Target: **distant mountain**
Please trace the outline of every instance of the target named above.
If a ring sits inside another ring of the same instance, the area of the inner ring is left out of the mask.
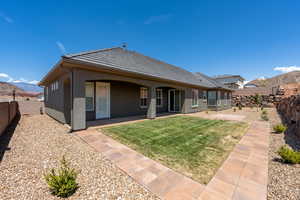
[[[24,91],[29,92],[43,92],[43,88],[37,85],[28,83],[20,82],[15,82],[17,83],[12,82],[11,84],[12,84],[16,86]]]
[[[10,83],[4,82],[0,82],[0,94],[11,94],[14,89],[17,93],[23,92],[25,91],[21,89],[14,85]]]
[[[300,71],[293,71],[288,73],[287,73],[272,77],[272,78],[263,78],[256,79],[252,81],[251,81],[247,84],[254,84],[258,86],[259,87],[271,87],[285,84],[296,83],[300,83]]]

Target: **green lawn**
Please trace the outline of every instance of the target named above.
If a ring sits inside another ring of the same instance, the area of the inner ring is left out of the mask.
[[[148,120],[131,124],[109,127],[100,130],[105,134],[125,144],[148,157],[153,159],[203,184],[207,184],[234,146],[241,138],[245,132],[248,126],[246,123],[217,120],[202,119],[197,117],[181,116],[177,116],[160,119]]]

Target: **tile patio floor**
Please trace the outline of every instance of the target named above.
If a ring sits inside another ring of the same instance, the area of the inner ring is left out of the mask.
[[[233,150],[212,179],[207,185],[203,185],[195,181],[166,167],[155,161],[150,159],[105,135],[94,129],[90,129],[83,131],[74,133],[92,147],[114,163],[126,173],[154,194],[163,199],[170,200],[261,200],[265,200],[267,195],[268,169],[268,154],[269,136],[270,130],[269,123],[261,121],[253,121],[247,132]]]

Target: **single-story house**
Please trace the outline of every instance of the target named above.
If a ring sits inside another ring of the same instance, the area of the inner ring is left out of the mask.
[[[175,112],[186,113],[197,112],[212,109],[217,110],[231,108],[231,89],[200,73],[192,73],[180,68],[130,50],[119,47],[111,48],[66,55],[62,56],[60,60],[46,75],[40,82],[39,85],[44,86],[44,92],[45,96],[44,100],[46,113],[60,122],[70,124],[73,131],[74,130],[86,129],[86,122],[92,120],[105,119],[140,115],[144,115],[151,119],[156,117],[157,113],[177,113]]]
[[[219,82],[232,89],[238,89],[242,86],[244,81],[245,81],[245,79],[239,75],[216,75],[218,76],[214,76],[213,79],[218,82]]]

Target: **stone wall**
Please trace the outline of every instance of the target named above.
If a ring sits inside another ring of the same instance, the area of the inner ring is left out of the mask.
[[[289,130],[294,133],[298,136],[300,137],[300,95],[296,95],[298,96],[293,96],[286,98],[282,99],[276,106],[278,112],[281,116],[283,120],[288,126]]]
[[[238,96],[236,95],[232,97],[233,106],[241,105],[244,107],[252,107],[256,106],[254,99],[254,96],[256,95],[242,96]],[[262,105],[265,107],[272,107],[281,101],[282,97],[281,95],[275,95],[269,94],[271,95],[261,95],[262,101]]]

